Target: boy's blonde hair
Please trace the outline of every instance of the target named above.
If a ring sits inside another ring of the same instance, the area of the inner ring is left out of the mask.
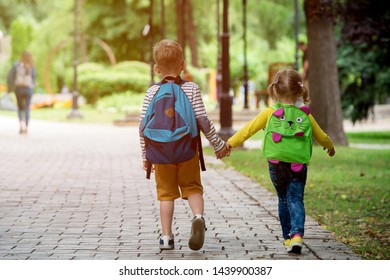
[[[180,45],[176,42],[169,40],[165,39],[155,44],[153,49],[154,59],[156,64],[159,69],[163,72],[177,71],[184,61],[183,51]]]
[[[273,99],[277,101],[279,96],[297,96],[302,95],[304,104],[308,105],[310,102],[309,92],[303,84],[302,76],[295,70],[291,69],[285,69],[277,72],[272,83],[268,87],[268,91],[270,95]]]

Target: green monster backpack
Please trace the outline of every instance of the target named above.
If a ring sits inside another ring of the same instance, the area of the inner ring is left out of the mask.
[[[275,110],[267,122],[263,144],[263,155],[272,163],[277,164],[281,161],[284,162],[291,163],[291,169],[296,172],[298,172],[302,170],[304,164],[308,163],[312,154],[312,128],[310,120],[308,116],[310,112],[309,108],[305,106],[299,108],[293,105],[289,105],[278,103],[271,105]]]

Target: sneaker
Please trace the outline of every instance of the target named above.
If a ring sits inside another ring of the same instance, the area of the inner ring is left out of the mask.
[[[290,253],[301,254],[302,244],[302,236],[298,234],[296,234],[292,237],[290,246],[291,248]]]
[[[174,249],[174,241],[173,237],[167,236],[162,236],[160,239],[159,244],[159,248],[162,250],[170,250]]]
[[[292,249],[291,244],[291,239],[285,239],[283,244],[285,247],[288,253],[291,252]]]
[[[191,233],[188,244],[190,249],[194,250],[198,250],[201,249],[204,243],[205,233],[206,228],[205,225],[205,221],[203,217],[194,217],[193,221],[192,219]]]

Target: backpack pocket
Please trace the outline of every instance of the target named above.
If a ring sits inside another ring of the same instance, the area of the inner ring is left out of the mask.
[[[312,154],[312,141],[311,137],[305,136],[287,136],[283,135],[280,142],[274,142],[272,138],[272,132],[268,132],[265,136],[264,140],[263,151],[264,156],[269,160],[278,160],[284,162],[307,163],[309,162]]]
[[[145,139],[146,156],[147,160],[154,164],[165,164],[178,163],[186,161],[191,159],[195,156],[196,152],[196,138],[192,139],[189,134],[175,141],[171,142],[159,142],[146,138]]]

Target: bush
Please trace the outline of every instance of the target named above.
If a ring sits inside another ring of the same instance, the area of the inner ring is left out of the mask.
[[[102,112],[117,113],[131,113],[135,112],[139,113],[141,109],[144,97],[143,95],[129,91],[122,93],[118,94],[114,94],[110,96],[103,97],[99,99],[96,105],[97,110]]]
[[[79,64],[77,70],[78,70],[78,74],[81,75],[87,74],[93,72],[100,72],[105,70],[105,67],[102,65],[98,63],[90,62],[85,63]]]
[[[143,62],[137,61],[124,61],[112,66],[112,70],[116,72],[116,71],[130,73],[140,73],[146,75],[150,75],[151,67],[149,64]]]
[[[97,65],[89,63],[89,64],[80,68],[78,83],[80,94],[86,98],[87,103],[94,104],[94,106],[99,98],[117,93],[129,91],[136,93],[144,93],[147,88],[148,88],[150,80],[149,73],[145,73],[145,65],[148,66],[146,63],[131,61],[127,62],[123,62],[111,67],[101,68]]]

